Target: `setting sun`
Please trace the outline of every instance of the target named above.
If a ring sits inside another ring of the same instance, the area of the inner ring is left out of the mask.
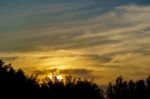
[[[62,81],[63,80],[63,76],[62,75],[58,75],[56,76],[57,80]]]
[[[63,80],[63,76],[61,75],[54,75],[50,74],[49,76],[48,74],[48,78],[52,79],[50,80],[55,80],[62,81]]]
[[[51,69],[51,73],[48,75],[48,79],[49,78],[54,81],[56,80],[61,81],[63,80],[63,77],[60,73],[58,69],[53,69],[52,71]]]

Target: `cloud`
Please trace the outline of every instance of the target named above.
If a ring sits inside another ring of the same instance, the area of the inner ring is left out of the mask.
[[[34,73],[40,75],[38,76],[43,75],[47,75],[51,73],[53,71],[59,71],[60,74],[66,75],[70,74],[71,75],[79,75],[77,76],[81,75],[79,76],[88,75],[92,75],[90,74],[94,71],[93,70],[81,69],[61,69],[53,68],[55,69],[51,69],[47,70],[48,69],[42,70],[35,70]]]
[[[11,56],[9,57],[0,57],[0,59],[4,60],[5,61],[13,61],[18,59],[20,57],[15,56]]]
[[[135,56],[137,55],[130,53],[123,55],[116,55],[111,61],[111,63],[120,63],[124,61],[127,62],[131,61],[131,59]]]
[[[149,72],[144,73],[143,71],[150,70],[149,66],[150,52],[150,23],[149,19],[150,15],[150,6],[143,3],[142,4],[136,3],[122,4],[115,4],[108,9],[103,6],[99,6],[96,1],[90,1],[91,3],[80,5],[82,6],[73,3],[61,4],[50,6],[42,6],[30,7],[27,9],[19,9],[15,12],[17,17],[10,16],[6,17],[7,21],[2,19],[6,19],[2,15],[0,19],[2,21],[1,25],[0,34],[0,42],[3,59],[10,60],[14,61],[15,66],[20,65],[23,60],[24,66],[21,68],[32,68],[31,63],[36,70],[33,72],[43,75],[49,73],[50,68],[58,67],[62,64],[76,69],[69,69],[61,70],[62,73],[68,73],[90,77],[94,76],[97,77],[99,82],[107,82],[101,79],[109,80],[121,74],[128,76],[132,74],[137,77],[139,73],[145,75]],[[136,72],[137,74],[131,73]],[[112,0],[110,4],[113,2]]]
[[[46,73],[46,76],[49,72],[49,70],[36,70],[32,72],[39,75],[45,75]]]
[[[148,19],[150,15],[147,10],[149,10],[149,6],[144,7],[146,6],[128,5],[130,6],[123,6],[117,7],[114,9],[101,15],[102,14],[96,14],[98,15],[92,17],[88,20],[83,20],[79,18],[77,21],[72,20],[65,22],[61,22],[60,25],[56,23],[57,24],[50,24],[43,28],[30,30],[26,30],[20,33],[19,32],[5,39],[1,39],[1,42],[3,42],[2,47],[3,45],[2,50],[5,51],[22,51],[49,50],[70,49],[88,49],[96,47],[108,47],[111,45],[116,45],[120,44],[123,46],[127,44],[130,46],[134,45],[135,47],[135,43],[136,41],[138,45],[139,39],[146,38],[144,39],[148,41],[142,42],[145,43],[149,41],[148,37],[149,35],[149,23]],[[21,35],[19,34],[28,34],[27,36]],[[7,33],[2,35],[5,37]],[[143,44],[142,44],[138,46],[143,46]],[[133,42],[130,40],[134,40],[135,41]],[[18,36],[13,36],[16,35]]]
[[[91,73],[92,71],[93,70],[81,69],[68,69],[64,70],[59,71],[64,74],[64,73],[69,74],[77,74],[78,75],[87,74],[87,75]]]

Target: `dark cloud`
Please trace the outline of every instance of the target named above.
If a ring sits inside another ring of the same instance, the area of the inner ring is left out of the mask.
[[[13,61],[19,58],[20,57],[15,56],[13,57],[9,56],[11,57],[1,57],[0,59],[4,60],[5,61]]]
[[[112,57],[110,56],[105,55],[93,54],[85,55],[87,54],[83,55],[80,55],[78,56],[84,59],[90,60],[97,61],[97,63],[107,63],[111,61],[112,59]]]
[[[93,71],[92,70],[82,69],[67,69],[65,70],[61,70],[60,72],[64,74],[76,74],[80,75],[85,74],[89,74]]]
[[[32,72],[39,75],[44,75],[50,73],[50,70],[36,70]]]
[[[54,56],[42,56],[37,59],[45,59],[54,58]]]
[[[92,73],[93,71],[94,70],[80,69],[66,69],[62,70],[56,69],[50,69],[48,70],[37,70],[33,72],[36,74],[42,75],[46,74],[57,71],[57,70],[62,74],[74,74],[72,75],[76,74],[74,75],[80,75],[84,74],[88,75]]]

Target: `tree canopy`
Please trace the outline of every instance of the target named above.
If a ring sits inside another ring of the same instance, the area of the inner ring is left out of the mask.
[[[15,98],[25,98],[29,99],[32,98],[51,99],[55,99],[60,98],[65,99],[63,98],[70,99],[84,98],[93,99],[102,99],[104,98],[102,89],[99,88],[97,84],[87,80],[75,79],[69,76],[67,78],[66,76],[67,82],[65,83],[62,81],[56,79],[53,83],[51,80],[46,80],[48,81],[41,83],[43,84],[39,84],[36,76],[27,76],[24,72],[23,70],[14,70],[11,65],[12,64],[4,65],[6,64],[2,61],[0,61],[0,97],[10,98],[8,97]]]
[[[66,76],[66,82],[61,81],[56,79],[53,81],[49,79],[45,79],[42,83],[38,83],[37,76],[32,76],[34,75],[28,76],[26,75],[23,70],[19,69],[20,70],[14,70],[11,65],[11,64],[6,65],[1,59],[0,62],[0,99],[1,97],[8,98],[29,98],[54,99],[61,98],[72,99],[76,99],[81,98],[86,99],[150,99],[150,76],[149,76],[144,80],[140,80],[136,81],[130,80],[128,81],[124,80],[122,76],[121,76],[117,78],[115,83],[109,83],[106,94],[104,94],[104,92],[97,84],[92,81],[86,80],[77,79],[70,76]]]

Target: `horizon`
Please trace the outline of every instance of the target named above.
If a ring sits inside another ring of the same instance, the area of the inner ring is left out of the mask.
[[[32,74],[37,73],[41,76],[49,75],[50,71],[55,68],[62,72],[62,74],[70,74],[74,76],[79,76],[84,78],[93,79],[97,83],[101,85],[106,85],[110,82],[115,81],[117,76],[118,78],[121,74],[127,80],[131,79],[136,80],[146,78],[150,73],[150,19],[149,21],[150,13],[150,0],[119,0],[121,1],[113,0],[68,0],[22,0],[0,0],[0,59],[4,60],[7,63],[11,63],[14,69],[18,69],[20,68],[28,74]]]

